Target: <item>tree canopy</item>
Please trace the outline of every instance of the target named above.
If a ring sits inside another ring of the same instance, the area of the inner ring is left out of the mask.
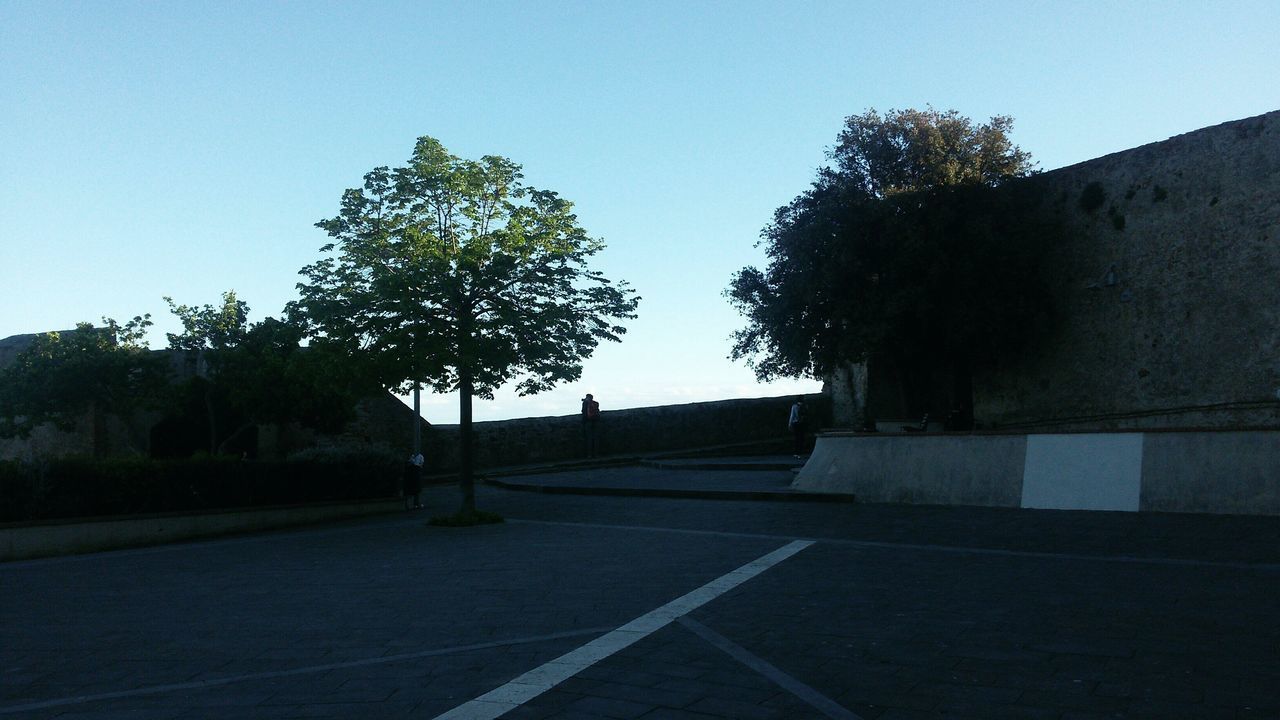
[[[870,112],[850,117],[829,155],[834,165],[822,168],[811,188],[777,211],[761,237],[770,263],[764,271],[750,266],[736,273],[725,293],[747,321],[734,335],[733,358],[746,360],[761,379],[825,375],[841,364],[883,355],[903,367],[922,357],[941,356],[946,364],[980,363],[1015,346],[1026,336],[1022,330],[1046,310],[1046,297],[1038,277],[1039,249],[1052,232],[1036,216],[1037,192],[1030,186],[1009,187],[1005,181],[1031,173],[1030,157],[1007,138],[1012,119],[999,117],[979,126],[954,112],[927,111]]]
[[[73,425],[77,417],[90,410],[127,416],[136,409],[157,403],[167,379],[167,364],[148,350],[145,338],[146,329],[152,324],[149,315],[142,315],[122,324],[110,318],[103,318],[100,328],[88,323],[79,323],[74,331],[45,333],[35,336],[29,346],[17,354],[12,364],[0,371],[0,436],[24,435],[40,424],[48,422],[65,429]]]
[[[178,305],[168,296],[163,298],[172,312],[183,325],[183,333],[165,333],[171,349],[189,351],[215,350],[233,347],[243,339],[247,331],[247,320],[249,308],[246,302],[239,300],[234,290],[223,292],[221,305],[205,305],[201,307]]]
[[[232,291],[223,292],[221,304],[197,306],[178,305],[169,297],[164,298],[183,326],[182,333],[167,333],[170,348],[187,354],[196,372],[179,387],[178,406],[200,405],[208,438],[208,450],[212,455],[222,451],[257,424],[297,422],[324,431],[336,431],[353,416],[354,406],[364,392],[372,390],[344,353],[337,353],[324,340],[303,348],[304,330],[298,325],[269,317],[255,324],[248,323],[249,306]]]
[[[404,392],[421,383],[438,392],[459,390],[464,511],[474,511],[470,433],[472,396],[491,397],[494,389],[513,381],[521,394],[535,393],[581,376],[582,364],[602,340],[617,341],[625,331],[619,321],[635,317],[638,298],[626,283],[613,283],[587,264],[605,246],[581,228],[570,203],[554,192],[525,186],[521,166],[498,155],[469,161],[450,154],[436,138],[421,137],[404,167],[377,167],[365,175],[363,186],[344,192],[338,216],[316,223],[334,240],[320,249],[325,257],[301,270],[300,297],[289,310],[314,336],[323,337],[360,356],[384,387]]]
[[[1014,122],[1010,116],[996,116],[980,126],[952,109],[944,112],[928,107],[924,110],[892,110],[882,116],[874,109],[848,117],[835,145],[827,154],[835,166],[821,170],[824,179],[853,189],[870,198],[881,199],[897,193],[922,191],[950,186],[965,185],[996,186],[1012,178],[1024,177],[1032,173],[1034,165],[1029,154],[1013,144],[1009,137]]]

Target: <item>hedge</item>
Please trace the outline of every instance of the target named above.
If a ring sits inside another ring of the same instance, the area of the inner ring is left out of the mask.
[[[286,460],[263,461],[222,458],[199,458],[176,460],[66,458],[32,463],[0,462],[0,523],[63,518],[194,511],[241,507],[352,500],[396,496],[402,471],[396,456],[372,450],[328,451],[303,454]]]

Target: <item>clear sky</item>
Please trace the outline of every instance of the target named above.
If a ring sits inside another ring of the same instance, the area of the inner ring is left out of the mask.
[[[630,280],[644,299],[623,343],[604,346],[586,363],[583,381],[527,399],[508,394],[476,405],[477,420],[575,413],[582,393],[595,392],[604,409],[815,391],[817,382],[758,385],[748,367],[726,359],[738,317],[721,295],[734,271],[764,258],[754,242],[775,209],[806,189],[846,116],[869,109],[953,108],[979,121],[1000,113],[1015,117],[1013,139],[1048,170],[1280,107],[1280,2],[1091,2],[803,2],[550,2],[75,2],[0,0],[0,337],[149,312],[157,322],[150,343],[159,348],[176,325],[161,297],[187,304],[215,303],[230,288],[252,306],[251,320],[277,314],[294,295],[298,269],[316,258],[327,237],[312,224],[337,213],[342,192],[375,166],[403,163],[419,135],[433,135],[459,156],[504,155],[524,165],[527,181],[573,200],[583,227],[609,245],[596,264],[608,277]],[[432,422],[456,422],[456,399],[429,395],[423,413]]]

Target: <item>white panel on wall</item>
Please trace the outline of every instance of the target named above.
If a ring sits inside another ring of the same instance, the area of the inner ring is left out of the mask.
[[[1141,487],[1143,437],[1142,433],[1101,433],[1095,434],[1028,435],[1023,478],[1022,508],[1138,511]]]

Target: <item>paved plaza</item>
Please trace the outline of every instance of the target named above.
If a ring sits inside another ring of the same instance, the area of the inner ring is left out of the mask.
[[[507,517],[505,524],[461,529],[427,527],[424,515],[454,510],[458,488],[445,486],[426,492],[427,510],[278,532],[90,555],[0,564],[0,720],[8,718],[634,718],[1095,719],[1108,718],[1280,718],[1280,518],[1073,512],[697,498],[549,494],[481,486],[478,504]],[[679,482],[731,491],[778,480],[747,470],[617,469],[503,478],[536,486],[591,487],[594,477],[612,486],[634,471],[637,484],[660,487],[653,473],[683,473]]]

